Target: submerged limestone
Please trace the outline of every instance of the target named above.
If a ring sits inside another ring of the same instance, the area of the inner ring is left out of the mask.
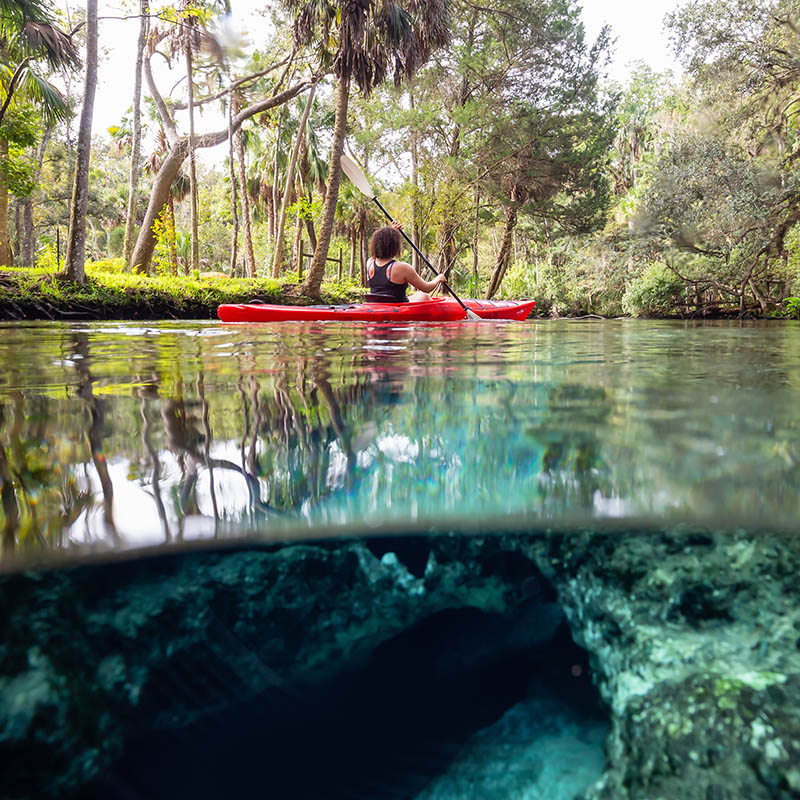
[[[611,715],[604,772],[584,793],[585,798],[788,798],[800,794],[800,570],[800,544],[783,533],[575,530],[474,536],[448,535],[392,541],[349,541],[189,553],[57,570],[11,574],[0,578],[0,601],[5,611],[0,640],[0,756],[3,797],[62,796],[96,777],[123,753],[132,729],[178,730],[268,695],[289,707],[300,698],[326,698],[313,692],[338,674],[356,675],[380,652],[391,662],[404,635],[419,650],[426,621],[457,609],[478,609],[426,635],[429,674],[455,680],[508,655],[547,652],[565,614],[573,639],[588,651],[592,676]],[[510,797],[527,797],[524,783],[569,754],[543,739],[538,744],[553,755],[542,767],[521,764],[544,706],[529,698],[469,738],[440,777],[423,789],[423,799],[452,795],[479,770],[487,792]],[[561,727],[583,747],[582,733],[567,722]],[[494,764],[507,783],[485,781]],[[504,746],[504,729],[517,738]]]
[[[3,790],[8,797],[59,796],[96,775],[122,753],[128,728],[178,728],[271,691],[290,702],[307,687],[363,665],[381,643],[444,609],[473,608],[502,617],[525,608],[527,626],[513,631],[512,647],[524,647],[550,638],[563,615],[552,612],[552,604],[520,589],[521,581],[539,577],[537,566],[501,537],[479,543],[455,536],[412,545],[422,552],[425,573],[417,578],[394,556],[372,552],[363,542],[349,542],[186,554],[5,576],[0,584],[0,602],[9,612],[4,620],[0,648],[0,761],[4,762]],[[494,655],[456,641],[439,669],[450,672],[473,669]]]
[[[577,641],[589,650],[599,687],[612,710],[612,729],[607,745],[608,761],[604,778],[586,794],[586,798],[704,798],[713,799],[796,797],[800,791],[800,612],[800,542],[786,533],[736,531],[713,533],[679,530],[672,532],[579,533],[569,536],[552,536],[539,548],[538,562],[553,579]]]

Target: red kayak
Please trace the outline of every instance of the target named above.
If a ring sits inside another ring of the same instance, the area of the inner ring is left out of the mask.
[[[377,322],[417,321],[458,321],[466,319],[464,309],[453,298],[434,298],[428,301],[396,304],[386,303],[365,303],[336,306],[291,306],[254,303],[248,304],[228,304],[218,306],[219,319],[226,322],[324,321],[343,320]],[[493,320],[523,320],[527,318],[535,305],[535,301],[500,301],[467,299],[463,302],[482,319]]]

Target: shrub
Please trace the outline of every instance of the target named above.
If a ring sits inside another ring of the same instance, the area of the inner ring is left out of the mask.
[[[683,298],[684,292],[684,285],[676,275],[664,265],[660,263],[652,263],[645,268],[642,274],[631,282],[624,295],[622,302],[625,313],[640,317],[670,315],[678,313],[678,308]]]
[[[788,297],[785,301],[785,316],[794,319],[800,319],[800,297]]]
[[[56,272],[63,265],[62,261],[60,265],[57,255],[56,243],[46,243],[38,251],[36,263],[36,268],[52,272]]]
[[[520,299],[535,298],[537,291],[534,268],[528,264],[517,262],[509,266],[506,274],[501,285],[500,296],[512,299]]]

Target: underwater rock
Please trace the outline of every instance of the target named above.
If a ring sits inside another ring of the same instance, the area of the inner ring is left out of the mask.
[[[556,586],[576,642],[588,650],[597,686],[612,709],[612,728],[607,745],[608,764],[603,778],[583,796],[588,800],[673,800],[677,797],[717,800],[800,797],[800,605],[800,544],[795,536],[760,531],[704,532],[678,530],[673,532],[579,532],[568,535],[554,534],[534,543],[540,565]]]
[[[122,753],[128,729],[183,728],[197,719],[271,691],[288,703],[302,700],[303,688],[365,663],[380,644],[424,619],[447,609],[470,608],[502,617],[525,604],[528,623],[519,645],[551,637],[563,612],[552,610],[552,590],[542,595],[541,633],[531,629],[538,617],[534,602],[518,587],[523,580],[547,581],[514,539],[440,536],[432,540],[424,577],[415,578],[396,557],[377,558],[362,542],[352,541],[174,554],[0,576],[0,605],[9,612],[0,624],[0,760],[3,764],[2,796],[13,798],[59,796],[87,782]]]
[[[502,651],[547,647],[564,614],[574,641],[588,652],[588,670],[611,713],[604,770],[598,780],[597,737],[609,727],[606,718],[584,728],[569,718],[552,730],[557,714],[535,693],[467,739],[420,798],[534,797],[541,788],[549,798],[574,753],[584,753],[591,768],[558,785],[565,791],[582,791],[585,800],[721,800],[800,797],[800,540],[784,533],[741,531],[569,530],[472,536],[444,534],[401,542],[347,541],[181,553],[0,576],[0,602],[6,613],[0,622],[0,756],[3,797],[61,797],[95,777],[122,753],[131,730],[179,730],[267,694],[271,702],[302,703],[338,672],[354,675],[376,657],[392,663],[404,636],[433,645],[426,655],[434,675],[475,674]],[[449,628],[426,627],[432,618],[460,609]]]

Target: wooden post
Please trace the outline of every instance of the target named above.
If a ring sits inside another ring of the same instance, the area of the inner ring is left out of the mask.
[[[339,250],[338,267],[337,276],[337,280],[340,281],[342,280],[343,255],[343,251],[340,245]]]

